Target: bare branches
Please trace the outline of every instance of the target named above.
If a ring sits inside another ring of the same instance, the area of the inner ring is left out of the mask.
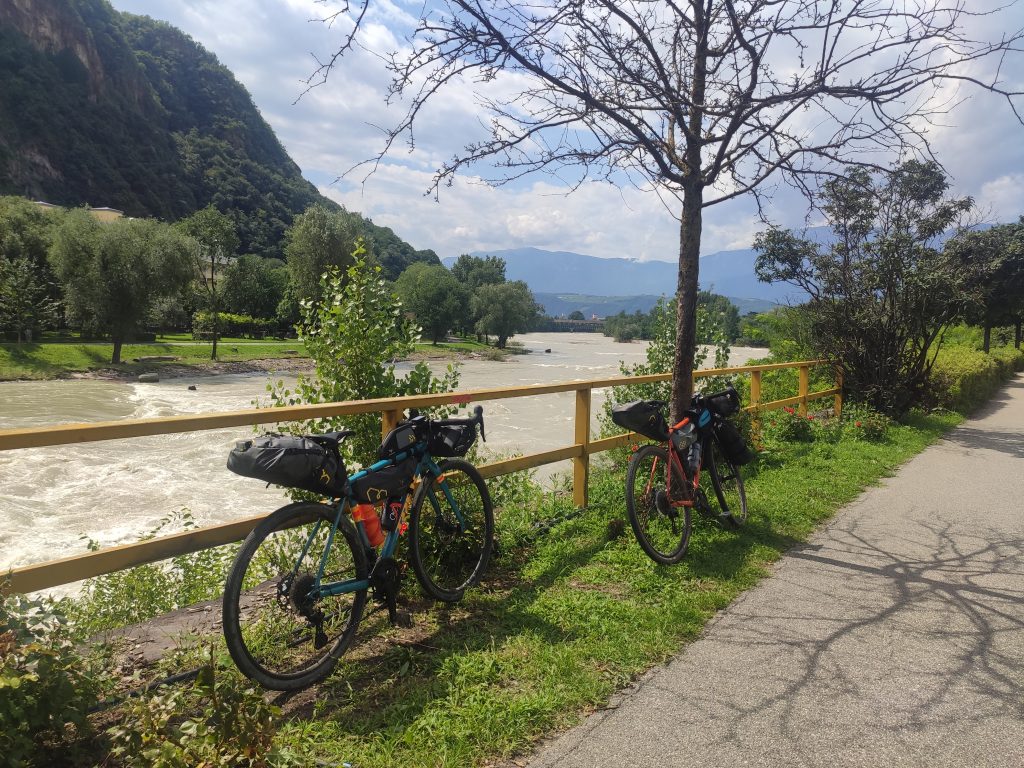
[[[970,10],[965,0],[906,2],[902,0],[625,0],[446,0],[424,8],[406,48],[386,58],[392,77],[390,99],[406,103],[405,116],[387,132],[381,159],[399,140],[414,145],[414,130],[423,109],[445,89],[473,87],[488,118],[489,138],[464,148],[436,171],[433,192],[469,164],[490,163],[499,169],[499,179],[570,166],[586,177],[607,178],[617,170],[677,191],[697,180],[710,191],[703,204],[713,205],[749,192],[779,172],[792,184],[835,163],[877,166],[909,150],[928,156],[926,129],[958,99],[959,88],[983,89],[1003,96],[1022,123],[1021,92],[1006,84],[1024,43],[1020,29],[988,41],[972,39],[965,26],[999,12]],[[327,20],[348,19],[341,45],[310,77],[310,87],[323,82],[354,43],[372,8],[371,0],[347,0]]]

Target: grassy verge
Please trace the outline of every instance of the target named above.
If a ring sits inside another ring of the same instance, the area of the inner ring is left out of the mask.
[[[145,371],[159,371],[168,367],[191,366],[201,370],[210,366],[212,345],[207,342],[193,342],[188,334],[159,336],[157,342],[142,344],[126,344],[122,350],[122,364],[110,364],[112,349],[111,343],[84,343],[71,340],[26,344],[0,343],[0,381],[17,380],[41,380],[67,377],[71,374],[92,371],[112,371],[127,377]],[[255,360],[292,360],[306,358],[303,342],[297,340],[267,341],[228,338],[219,341],[217,362],[222,363],[245,362]],[[459,359],[473,355],[501,361],[511,354],[523,353],[523,349],[498,350],[494,347],[471,340],[434,344],[428,342],[416,344],[416,358]],[[137,357],[170,356],[176,360],[135,362]]]
[[[203,366],[210,363],[211,345],[207,343],[200,344],[160,342],[141,344],[126,344],[122,349],[122,363],[117,365],[110,364],[112,345],[108,343],[88,343],[61,342],[36,344],[0,344],[0,380],[63,378],[71,373],[101,370],[115,371],[127,375],[147,371],[159,370],[169,365]],[[218,344],[218,360],[225,363],[265,359],[291,359],[305,357],[305,352],[301,343],[295,340],[258,342],[226,340]],[[177,358],[172,361],[157,361],[135,362],[136,357],[167,356]]]
[[[836,511],[960,421],[959,415],[914,416],[906,425],[887,426],[880,441],[862,440],[863,429],[814,428],[815,442],[772,440],[757,462],[745,471],[751,516],[742,531],[725,530],[714,521],[697,517],[687,559],[677,566],[658,566],[646,558],[624,525],[623,483],[625,454],[614,455],[592,475],[590,509],[573,516],[567,494],[545,495],[517,476],[499,478],[489,485],[497,503],[500,553],[483,585],[459,604],[447,607],[416,597],[415,580],[408,574],[403,608],[413,615],[413,628],[390,628],[380,612],[363,620],[355,643],[326,683],[291,696],[266,696],[282,710],[276,717],[276,745],[298,765],[351,763],[355,767],[487,765],[528,751],[537,739],[573,724],[638,675],[669,658],[700,633],[710,618],[769,572],[769,565]],[[143,569],[114,576],[90,592],[91,603],[79,607],[99,622],[90,631],[128,620],[151,602],[158,613],[157,596],[181,591],[181,602],[214,597],[220,588],[225,552],[182,557],[174,569]],[[237,678],[217,633],[142,675],[171,675],[214,656],[222,677]],[[112,744],[100,730],[84,750],[91,755],[107,754]],[[187,716],[203,705],[184,690],[178,711]],[[130,711],[107,712],[97,726],[133,720]],[[537,536],[537,521],[561,520]],[[132,606],[125,616],[103,609]]]
[[[928,445],[960,419],[954,415],[919,417],[909,425],[891,428],[885,442],[793,443],[765,458],[748,485],[751,519],[742,532],[725,531],[709,520],[697,519],[689,556],[677,567],[657,566],[646,558],[628,533],[609,539],[609,520],[624,517],[621,466],[595,474],[589,511],[556,527],[530,548],[511,553],[494,571],[485,588],[451,610],[433,608],[416,620],[427,625],[415,641],[392,637],[371,653],[354,653],[314,696],[313,717],[299,716],[284,724],[279,739],[297,752],[330,762],[345,761],[357,766],[457,766],[477,764],[523,752],[540,736],[573,723],[637,675],[671,656],[700,632],[710,617],[767,573],[767,566],[844,504]]]

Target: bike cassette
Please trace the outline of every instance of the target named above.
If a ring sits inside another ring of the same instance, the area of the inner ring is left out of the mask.
[[[287,590],[288,601],[307,621],[314,629],[314,646],[319,649],[326,645],[328,640],[323,628],[325,616],[317,603],[317,599],[309,596],[316,585],[316,579],[312,574],[304,573],[294,578],[285,579],[278,585],[279,593],[283,590]]]

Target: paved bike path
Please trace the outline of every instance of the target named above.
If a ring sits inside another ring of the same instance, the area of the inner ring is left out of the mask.
[[[1024,766],[1024,375],[1018,375],[983,410],[842,511],[806,544],[786,554],[770,576],[719,615],[700,638],[667,665],[654,670],[603,710],[541,748],[527,763],[532,768],[615,766],[767,766],[792,767],[890,766],[953,767]]]

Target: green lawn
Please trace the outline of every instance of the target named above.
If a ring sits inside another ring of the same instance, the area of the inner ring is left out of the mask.
[[[622,467],[594,473],[589,511],[551,529],[533,546],[505,551],[481,590],[453,608],[430,605],[415,617],[419,630],[409,638],[381,626],[380,631],[391,639],[344,657],[336,673],[316,691],[312,712],[298,712],[284,724],[279,741],[314,759],[361,766],[478,766],[528,750],[535,739],[572,724],[642,672],[666,660],[697,635],[712,616],[767,574],[767,566],[841,507],[960,421],[956,415],[915,418],[911,425],[892,428],[887,442],[795,443],[763,460],[748,482],[751,517],[743,531],[724,530],[716,522],[697,517],[688,556],[678,566],[660,566],[647,559],[633,539],[627,522],[623,535],[609,538],[609,520],[624,519]]]
[[[48,340],[42,343],[20,344],[0,343],[0,380],[49,379],[62,377],[75,372],[104,369],[111,369],[131,373],[155,370],[166,364],[202,366],[209,363],[212,347],[210,342],[194,342],[189,333],[159,335],[155,343],[127,344],[122,348],[122,364],[111,365],[112,344],[108,342],[82,342],[72,339]],[[261,359],[289,359],[306,357],[304,345],[298,339],[278,340],[261,340],[225,338],[218,343],[218,361],[225,362]],[[491,346],[472,340],[434,344],[427,342],[416,344],[416,351],[424,356],[457,359],[473,353],[488,357],[499,358],[516,353],[515,348],[503,353]],[[179,359],[168,363],[152,361],[137,364],[134,359],[151,356],[173,356]]]
[[[130,373],[145,370],[159,370],[160,362],[134,363],[133,359],[150,356],[175,356],[174,364],[201,365],[210,361],[212,345],[208,343],[159,342],[142,344],[126,344],[122,349],[122,364],[114,366],[110,363],[112,348],[111,343],[86,343],[65,341],[52,343],[15,344],[11,343],[0,344],[0,380],[57,378],[75,372],[102,369],[114,369]],[[304,346],[298,340],[272,341],[228,340],[218,343],[218,361],[237,361],[304,357]]]
[[[907,425],[890,427],[884,442],[865,442],[848,436],[837,442],[777,443],[745,470],[751,518],[742,530],[723,529],[717,521],[696,516],[689,552],[679,566],[657,566],[643,554],[624,521],[623,483],[626,457],[621,453],[592,474],[590,507],[572,516],[569,496],[544,494],[513,476],[488,481],[497,509],[499,552],[483,585],[458,605],[445,606],[418,598],[415,580],[407,573],[403,590],[413,629],[391,629],[380,612],[363,621],[356,643],[325,683],[295,696],[273,698],[282,708],[276,743],[297,756],[300,765],[349,763],[360,768],[488,765],[528,751],[537,740],[578,721],[637,676],[674,655],[699,634],[710,618],[767,574],[769,565],[836,511],[960,421],[958,414],[913,417]],[[97,592],[99,602],[82,608],[98,616],[105,603],[141,594],[123,573],[124,588]],[[163,664],[160,675],[189,668],[207,649]],[[219,636],[213,638],[225,674],[235,674]],[[203,556],[225,564],[230,551]],[[538,536],[538,521],[555,521]],[[215,598],[222,581],[206,585]],[[198,706],[187,692],[183,708]]]

